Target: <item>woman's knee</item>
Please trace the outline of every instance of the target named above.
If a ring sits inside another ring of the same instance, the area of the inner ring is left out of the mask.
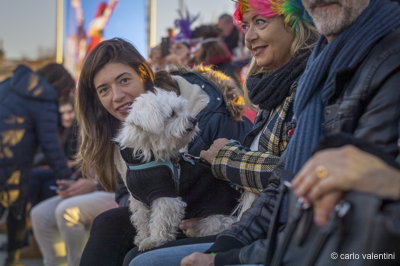
[[[58,196],[56,196],[41,202],[31,209],[30,216],[33,224],[35,227],[35,224],[45,226],[53,226],[55,223],[55,218],[54,213],[56,208],[62,199]]]
[[[80,209],[78,205],[68,200],[70,199],[66,199],[64,200],[58,204],[55,210],[55,215],[57,222],[58,226],[67,225],[69,226],[67,227],[72,227],[80,223],[81,219]]]
[[[37,205],[31,209],[30,213],[30,217],[33,224],[33,225],[41,223],[48,218],[48,211],[45,205],[41,204],[39,204]]]
[[[98,215],[94,220],[91,229],[92,234],[95,232],[101,234],[107,234],[116,235],[125,234],[128,228],[132,227],[133,230],[132,225],[130,221],[130,215],[129,211],[127,207],[123,207],[121,208],[117,208],[108,210]]]
[[[148,253],[144,253],[137,256],[132,260],[130,261],[129,266],[139,266],[143,265],[150,266],[160,266],[163,261],[163,256],[165,259],[165,254],[161,254],[157,252],[151,252],[150,254]]]

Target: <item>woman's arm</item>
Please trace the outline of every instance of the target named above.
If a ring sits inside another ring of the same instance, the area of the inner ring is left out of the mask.
[[[281,157],[265,152],[252,151],[236,142],[231,143],[227,140],[217,139],[208,151],[202,151],[200,156],[212,164],[212,169],[214,176],[220,179],[231,182],[250,191],[257,192],[261,192],[265,187],[272,172],[277,167]]]

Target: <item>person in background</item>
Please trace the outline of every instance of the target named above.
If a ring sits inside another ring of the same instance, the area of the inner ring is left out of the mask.
[[[161,56],[165,58],[165,64],[169,65],[184,66],[192,66],[190,61],[191,59],[191,44],[192,32],[191,27],[193,23],[197,20],[198,16],[192,16],[187,9],[185,16],[181,11],[178,11],[180,17],[174,21],[175,25],[180,31],[173,37],[170,33],[168,38],[163,38],[161,44]]]
[[[214,25],[202,25],[193,29],[192,38],[194,40],[198,40],[196,45],[193,47],[192,51],[193,57],[191,61],[191,65],[199,65],[212,66],[216,70],[220,71],[232,78],[239,84],[241,84],[239,77],[239,69],[236,69],[232,64],[232,55],[224,42],[220,38],[221,30]]]
[[[87,241],[90,227],[95,217],[101,213],[118,206],[114,199],[114,193],[107,192],[99,190],[97,183],[94,179],[86,179],[80,178],[74,181],[66,180],[61,180],[57,181],[58,188],[57,192],[59,195],[46,200],[40,203],[32,209],[31,214],[32,225],[35,237],[43,256],[43,265],[79,265],[81,255]]]
[[[22,65],[18,66],[11,77],[0,83],[0,189],[1,193],[0,204],[0,214],[3,214],[4,210],[8,208],[7,225],[7,235],[8,239],[7,254],[5,265],[19,265],[19,255],[25,233],[26,207],[28,200],[29,177],[33,164],[33,157],[39,145],[42,150],[57,179],[68,179],[73,174],[67,163],[67,159],[63,151],[59,135],[59,123],[58,104],[59,100],[68,97],[75,84],[74,80],[62,65],[51,63],[34,72],[26,66]]]
[[[36,202],[31,212],[31,218],[34,235],[42,254],[44,265],[79,265],[80,257],[88,237],[88,231],[93,220],[100,213],[116,206],[113,193],[101,191],[94,180],[80,179],[74,180],[59,180],[54,182],[55,187],[47,182],[43,188],[44,191],[54,191],[54,189],[61,188],[55,191],[60,195]],[[73,168],[74,164],[73,161],[76,154],[78,141],[77,139],[79,130],[76,124],[74,107],[72,99],[68,99],[60,102],[59,107],[63,129],[61,133],[61,139],[64,146],[64,150],[68,158],[69,167]],[[79,177],[79,171],[75,171],[75,177]],[[54,181],[54,176],[50,179]],[[53,175],[54,173],[49,169]]]
[[[151,66],[152,70],[155,71],[163,70],[165,67],[165,58],[166,57],[162,56],[161,47],[161,45],[159,44],[150,49],[150,51],[149,55],[148,62]]]
[[[49,166],[41,149],[39,147],[39,151],[36,153],[34,161],[34,167],[31,172],[29,179],[29,200],[30,206],[27,208],[29,213],[31,208],[44,200],[45,200],[58,194],[51,188],[56,186],[56,178],[55,173]],[[60,99],[58,111],[61,117],[60,137],[63,148],[68,161],[67,162],[69,168],[75,172],[73,160],[77,149],[77,144],[78,128],[76,124],[73,101],[72,97],[68,97]],[[28,230],[28,245],[21,249],[21,258],[42,257],[39,248],[31,230]]]
[[[190,64],[191,52],[191,48],[189,43],[190,39],[174,39],[170,41],[170,46],[168,50],[170,52],[163,58],[165,58],[164,63],[168,65],[187,66],[191,65]],[[162,49],[161,52],[162,54]]]
[[[230,15],[225,13],[221,15],[220,15],[218,19],[217,27],[221,30],[221,35],[231,54],[234,55],[235,53],[235,49],[241,46],[240,45],[239,43],[241,39],[240,36],[242,34],[236,27],[233,22],[233,17]]]
[[[56,185],[56,179],[55,173],[52,169],[48,167],[48,164],[42,151],[41,151],[35,155],[35,160],[37,165],[31,172],[29,180],[29,200],[32,206],[33,206],[46,199],[56,195],[56,191],[52,190],[49,186]],[[67,159],[67,165],[73,172],[74,159],[77,149],[77,144],[78,128],[76,124],[73,100],[69,97],[60,100],[58,109],[61,117],[60,139]]]

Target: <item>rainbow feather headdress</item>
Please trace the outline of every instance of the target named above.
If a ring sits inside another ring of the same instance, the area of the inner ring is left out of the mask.
[[[285,24],[293,29],[297,30],[299,21],[303,20],[312,23],[312,19],[311,18],[306,11],[303,6],[301,0],[237,0],[237,5],[236,9],[234,13],[234,23],[239,26],[242,24],[243,17],[243,13],[247,12],[250,10],[254,10],[260,15],[267,18],[272,17],[279,15],[284,16]]]

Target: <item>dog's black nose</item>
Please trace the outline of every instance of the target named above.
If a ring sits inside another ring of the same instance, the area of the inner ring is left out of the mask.
[[[190,123],[194,126],[198,125],[197,124],[197,119],[193,117],[191,117],[188,119]]]

